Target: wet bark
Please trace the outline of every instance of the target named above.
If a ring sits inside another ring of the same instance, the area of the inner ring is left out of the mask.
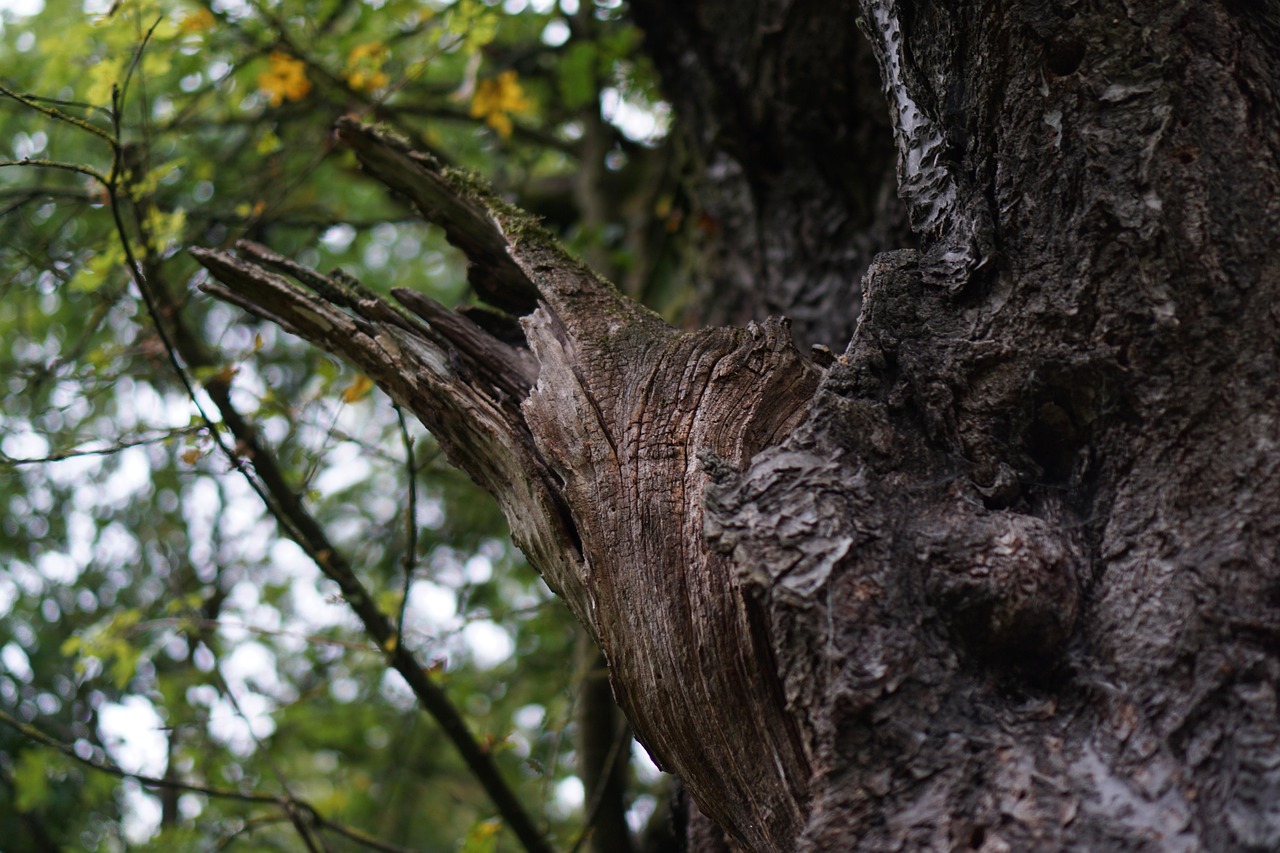
[[[470,257],[477,292],[521,319],[522,340],[402,291],[397,309],[348,282],[302,271],[259,247],[197,255],[221,282],[208,288],[348,358],[426,422],[454,461],[500,499],[518,544],[589,629],[608,659],[613,690],[642,744],[740,848],[755,850],[1270,850],[1280,848],[1280,397],[1280,260],[1280,135],[1274,6],[1214,2],[939,3],[873,0],[847,5],[786,2],[728,4],[635,2],[660,67],[690,69],[683,102],[705,112],[708,152],[764,136],[761,146],[706,174],[759,228],[708,242],[716,292],[759,293],[755,307],[806,312],[806,339],[836,333],[838,306],[860,304],[853,338],[838,359],[800,354],[784,321],[680,333],[622,297],[482,189],[369,129],[345,122],[338,132],[373,175],[414,200]],[[919,246],[880,254],[866,265],[858,298],[829,296],[855,240],[890,226],[865,194],[821,177],[861,131],[848,101],[823,114],[835,141],[749,106],[801,97],[780,72],[803,46],[856,45],[855,17],[876,60],[897,151],[896,180]],[[702,821],[690,822],[689,841],[724,844]],[[805,217],[827,210],[829,232]],[[786,183],[816,194],[810,207]]]

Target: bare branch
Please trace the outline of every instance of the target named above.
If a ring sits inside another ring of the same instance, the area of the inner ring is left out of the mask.
[[[51,736],[34,726],[22,722],[0,709],[0,722],[35,742],[53,749],[82,764],[95,770],[121,778],[133,779],[148,787],[175,789],[203,794],[215,798],[260,803],[281,806],[285,800],[277,795],[241,791],[202,785],[130,772],[108,762],[100,762],[80,756],[73,747]]]
[[[70,115],[54,107],[46,106],[40,102],[45,99],[38,99],[28,94],[20,94],[0,85],[0,94],[8,97],[27,107],[56,120],[61,121],[98,136],[106,141],[114,149],[118,146],[115,139],[109,132],[86,121]]]
[[[105,186],[110,183],[109,179],[101,173],[90,167],[81,164],[43,159],[24,158],[20,160],[8,160],[0,161],[0,167],[8,167],[12,166],[46,168],[77,173],[93,178]]]
[[[112,455],[132,448],[165,442],[178,437],[195,434],[205,430],[206,426],[189,426],[169,430],[157,435],[119,442],[106,447],[75,448],[58,452],[42,457],[20,458],[10,457],[0,450],[0,466],[14,466],[51,463],[78,457]]]

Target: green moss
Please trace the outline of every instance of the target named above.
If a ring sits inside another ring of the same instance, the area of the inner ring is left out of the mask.
[[[380,140],[394,146],[408,151],[412,149],[412,143],[410,139],[394,128],[381,122],[375,122],[366,126],[369,131]]]
[[[609,318],[628,324],[641,317],[650,318],[666,325],[656,313],[624,296],[615,285],[597,274],[583,261],[569,254],[557,237],[542,225],[540,218],[500,198],[485,178],[473,172],[446,166],[440,170],[440,176],[460,198],[481,204],[487,209],[510,244],[528,254],[546,253],[548,261],[564,274],[577,275],[594,280],[614,298],[601,301],[594,308],[604,311]]]
[[[496,194],[492,186],[484,177],[473,171],[455,167],[445,166],[438,171],[440,175],[461,197],[482,202],[488,204],[490,200],[496,198]]]

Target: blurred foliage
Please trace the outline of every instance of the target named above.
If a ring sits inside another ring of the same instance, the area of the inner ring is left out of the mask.
[[[296,796],[328,820],[392,845],[426,851],[515,849],[486,796],[318,569],[277,527],[238,469],[248,465],[201,386],[231,385],[230,402],[253,424],[288,480],[394,621],[404,606],[404,641],[442,684],[556,844],[569,846],[581,830],[581,806],[574,803],[572,732],[574,625],[512,546],[493,503],[441,460],[428,434],[415,423],[403,427],[388,400],[350,370],[275,328],[202,296],[187,248],[254,239],[318,269],[342,268],[374,288],[413,287],[446,302],[469,300],[459,257],[332,143],[331,122],[347,113],[389,125],[446,161],[484,173],[513,200],[542,214],[570,245],[660,310],[679,305],[671,243],[681,229],[680,200],[665,114],[621,1],[339,0],[0,0],[0,276],[0,714],[0,838],[7,853],[52,850],[297,850],[302,841],[278,805],[196,790]],[[351,838],[325,831],[330,850],[369,849]],[[148,787],[129,775],[169,778],[190,790]],[[641,779],[636,788],[636,820],[654,807]],[[134,268],[152,292],[143,300]]]

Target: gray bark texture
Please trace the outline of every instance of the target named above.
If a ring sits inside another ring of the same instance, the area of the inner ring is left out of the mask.
[[[1275,851],[1280,846],[1280,181],[1280,12],[1272,2],[1111,0],[1005,3],[632,0],[704,168],[699,202],[722,218],[705,249],[706,318],[745,324],[679,333],[570,259],[537,226],[478,187],[378,132],[347,121],[338,132],[371,174],[414,201],[470,257],[476,291],[521,322],[513,336],[484,314],[458,315],[408,291],[394,307],[345,279],[315,275],[258,246],[197,255],[219,281],[206,287],[348,359],[427,423],[455,462],[497,497],[530,561],[577,614],[607,657],[614,694],[640,741],[691,796],[686,842],[696,850]],[[839,344],[840,356],[802,355],[773,313],[791,313],[803,343]]]

